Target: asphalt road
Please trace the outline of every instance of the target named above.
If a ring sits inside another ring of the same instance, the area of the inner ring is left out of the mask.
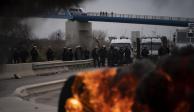
[[[71,76],[75,75],[77,72],[81,72],[79,71],[73,71],[75,72],[70,72],[58,74],[46,76],[37,76],[29,77],[18,79],[0,80],[0,98],[6,97],[13,96],[13,94],[16,89],[17,88],[25,85],[29,85],[39,83],[47,82],[57,80],[66,79]],[[54,91],[38,95],[39,96],[35,96],[29,99],[32,101],[36,101],[35,102],[52,106],[57,107],[58,103],[59,96],[60,92],[60,90],[56,91]],[[87,68],[89,69],[81,70],[82,71],[93,70],[96,68]]]
[[[49,92],[45,94],[39,95],[35,97],[33,97],[33,100],[38,103],[44,104],[57,107],[58,105],[59,98],[60,92],[61,91],[51,91],[53,92]]]
[[[15,79],[3,80],[0,81],[0,97],[2,97],[11,96],[15,90],[16,88],[26,85],[34,84],[39,83],[51,81],[63,79],[69,78],[67,77],[71,76],[75,74],[75,72],[70,72],[66,73],[58,74],[46,76],[36,76],[19,79]]]
[[[57,91],[53,91],[42,94],[40,94],[37,96],[32,96],[34,97],[30,99],[34,101],[35,101],[35,102],[48,105],[57,107],[58,105],[59,96],[61,91],[59,90],[55,90]],[[92,69],[94,68],[90,69],[88,70],[94,70]],[[69,76],[71,76],[70,74]]]

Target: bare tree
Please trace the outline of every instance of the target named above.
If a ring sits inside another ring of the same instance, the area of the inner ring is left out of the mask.
[[[62,51],[64,46],[66,46],[65,39],[65,33],[60,30],[58,30],[54,32],[48,37],[49,39],[50,45],[53,49],[55,52],[55,58],[57,59],[61,59],[61,55],[63,51]]]
[[[106,32],[99,30],[94,30],[92,33],[92,37],[97,44],[98,47],[103,47],[101,46],[108,43],[105,38],[106,38],[107,34]]]
[[[15,48],[22,48],[29,49],[31,46],[31,32],[30,28],[26,25],[25,24],[21,24],[18,20],[19,19],[10,19],[9,18],[9,23],[6,23],[8,20],[3,22],[5,22],[4,24],[1,20],[0,25],[0,57],[0,63],[11,63],[11,57],[12,49]],[[1,19],[2,21],[2,18]]]
[[[50,35],[47,37],[51,40],[64,40],[65,36],[65,33],[60,30],[58,30],[54,32]]]

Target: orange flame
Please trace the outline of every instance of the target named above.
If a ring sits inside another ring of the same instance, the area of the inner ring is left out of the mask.
[[[112,68],[110,69],[93,71],[80,73],[76,78],[72,87],[72,91],[75,98],[79,99],[80,103],[84,106],[82,112],[131,112],[131,109],[134,101],[135,92],[137,84],[137,80],[133,75],[129,73],[124,74],[123,73],[121,77],[117,76],[117,70],[116,68]],[[75,112],[79,112],[81,111],[77,111]]]
[[[66,110],[66,112],[82,112],[83,110],[82,104],[79,102],[80,101],[75,98],[69,98],[66,102],[65,107],[64,107]]]

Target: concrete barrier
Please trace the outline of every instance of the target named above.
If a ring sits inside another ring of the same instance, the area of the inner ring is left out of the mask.
[[[40,62],[29,63],[11,64],[6,64],[1,66],[0,69],[0,80],[4,79],[17,78],[32,76],[41,75],[48,75],[52,74],[61,73],[69,71],[82,70],[80,69],[88,68],[93,66],[93,60],[91,59],[87,60],[83,60],[69,61],[62,61],[58,60],[54,61]]]
[[[38,62],[32,63],[32,69],[36,75],[47,75],[51,74],[62,73],[68,71],[69,71],[68,67],[63,64],[63,63],[67,63],[66,62],[60,61],[49,61],[45,62]]]
[[[50,92],[48,91],[60,90],[63,86],[66,80],[67,79],[62,79],[64,80],[59,80],[48,82],[36,84],[31,85],[27,85],[16,89],[14,93],[14,95],[22,98],[31,97],[31,96],[43,93]]]

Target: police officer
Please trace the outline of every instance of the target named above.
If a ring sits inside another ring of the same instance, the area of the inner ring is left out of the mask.
[[[84,54],[84,59],[87,59],[85,60],[89,59],[90,55],[90,51],[86,48],[85,47]]]
[[[54,51],[50,48],[52,47],[49,47],[46,53],[47,59],[49,61],[53,61],[54,59]]]
[[[118,66],[119,64],[119,48],[117,47],[115,47],[113,51],[113,66]]]
[[[38,60],[39,52],[38,54],[37,46],[33,46],[33,47],[30,53],[31,53],[32,62],[37,62]]]
[[[124,53],[124,48],[122,47],[120,47],[119,52],[119,65],[123,65],[124,63],[124,58],[125,60]]]
[[[166,46],[162,45],[159,49],[158,52],[159,56],[163,56],[169,54],[170,52],[169,48]]]
[[[68,61],[67,52],[67,47],[65,47],[63,48],[62,59],[64,61]]]
[[[125,49],[125,54],[126,64],[130,64],[132,62],[131,53],[130,49],[126,46]]]
[[[18,49],[17,48],[13,48],[13,63],[16,63],[14,64],[19,63],[20,59],[19,61],[20,54]]]
[[[73,53],[72,48],[68,48],[67,57],[68,57],[68,61],[72,61],[73,59]]]
[[[98,51],[98,47],[96,46],[92,51],[92,57],[94,61],[94,67],[100,67],[99,56]]]
[[[100,50],[99,49],[100,62],[100,66],[105,67],[105,63],[107,55],[107,53],[106,46],[104,44]]]
[[[108,66],[110,67],[114,66],[114,46],[110,46],[110,50],[109,48],[107,56],[108,60]]]
[[[83,58],[83,54],[81,46],[77,46],[75,50],[75,54],[74,52],[75,56],[75,60],[81,60]]]
[[[143,58],[147,58],[149,54],[149,51],[147,47],[144,47],[142,50],[141,54]]]
[[[23,46],[20,51],[20,56],[22,64],[23,63],[25,63],[29,56],[29,53]]]

